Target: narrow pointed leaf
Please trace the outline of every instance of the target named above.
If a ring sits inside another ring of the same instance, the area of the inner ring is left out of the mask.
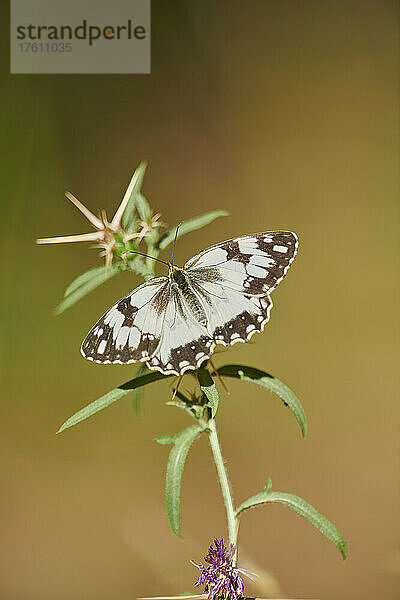
[[[67,429],[90,417],[105,408],[109,406],[124,396],[130,393],[135,389],[148,384],[169,377],[157,372],[152,372],[133,379],[112,390],[103,396],[96,400],[77,412],[64,422],[57,432],[60,433],[66,429]]]
[[[106,269],[104,265],[93,268],[81,274],[69,284],[64,293],[64,297],[66,297],[75,291],[80,287],[90,281],[94,278],[103,278],[106,274]],[[111,269],[111,277],[116,268],[117,263],[113,263],[108,270],[109,272]]]
[[[334,525],[324,516],[305,500],[295,495],[283,492],[273,492],[269,491],[271,482],[270,478],[266,486],[262,492],[253,496],[242,503],[236,511],[236,517],[245,510],[260,504],[271,503],[280,503],[287,506],[309,521],[315,527],[330,541],[338,548],[345,560],[347,557],[347,545],[343,537]]]
[[[264,487],[263,492],[268,493],[269,493],[272,487],[272,479],[270,478],[268,478],[266,482]]]
[[[185,234],[203,227],[210,223],[220,216],[228,216],[228,212],[224,210],[216,210],[189,219],[185,221],[180,225],[178,233],[178,238]],[[159,240],[158,245],[159,250],[163,250],[174,240],[176,232],[177,226],[174,226],[166,232],[164,234]]]
[[[165,494],[166,508],[169,525],[173,533],[180,538],[180,516],[181,510],[180,506],[181,494],[181,483],[184,466],[188,452],[192,444],[202,431],[202,428],[198,425],[192,425],[174,436],[173,439],[173,446],[170,452],[167,465]]]
[[[185,411],[192,417],[198,420],[204,417],[205,406],[199,404],[195,404],[191,401],[183,394],[179,390],[175,390],[175,398],[170,400],[166,402],[166,405],[171,406],[175,406]]]
[[[141,407],[143,392],[143,386],[139,386],[133,390],[133,397],[132,401],[135,412],[138,417],[141,413]],[[135,378],[139,378],[148,372],[148,368],[145,363],[140,363],[137,369]]]
[[[178,390],[175,390],[175,397],[169,400],[164,403],[168,406],[174,406],[183,410],[192,416],[193,416],[193,412],[192,412],[190,400],[182,393]]]
[[[135,171],[124,197],[129,196],[127,199],[125,208],[122,217],[122,228],[129,233],[135,231],[136,197],[139,192],[140,192],[147,165],[145,162],[141,162]]]
[[[205,395],[208,401],[208,404],[211,410],[211,418],[214,418],[217,412],[218,408],[219,400],[219,396],[218,391],[214,382],[209,372],[205,369],[198,369],[198,378],[201,389]]]
[[[292,390],[278,379],[261,370],[242,365],[225,365],[217,370],[219,375],[222,376],[237,378],[243,381],[257,384],[277,394],[292,411],[301,429],[304,438],[307,431],[307,424],[305,412],[299,400]]]
[[[64,294],[64,298],[55,309],[55,314],[60,314],[68,308],[77,302],[86,295],[119,272],[126,270],[127,266],[123,262],[118,262],[110,265],[107,270],[104,266],[98,267],[84,273],[79,276],[68,286]]]
[[[170,435],[162,435],[155,438],[155,441],[161,445],[170,445],[174,443],[174,437],[176,436]]]
[[[166,405],[169,406],[174,406],[186,411],[187,412],[188,411],[188,407],[186,403],[179,400],[173,399],[175,400],[170,400],[165,402]]]

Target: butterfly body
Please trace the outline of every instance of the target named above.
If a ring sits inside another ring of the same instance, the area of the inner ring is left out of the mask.
[[[186,275],[184,270],[174,266],[172,266],[173,270],[172,273],[172,277],[170,277],[182,295],[196,320],[203,326],[207,326],[207,317],[204,309],[198,297],[192,288],[190,282],[190,278]]]
[[[212,355],[216,344],[230,346],[238,342],[248,342],[254,333],[262,331],[268,319],[272,303],[270,294],[285,275],[297,252],[298,243],[296,235],[290,232],[280,231],[247,235],[212,246],[192,257],[181,269],[170,262],[167,277],[155,278],[136,288],[111,308],[94,326],[82,344],[82,354],[91,361],[102,363],[121,363],[146,362],[148,367],[166,374],[182,375],[187,369],[196,369]]]

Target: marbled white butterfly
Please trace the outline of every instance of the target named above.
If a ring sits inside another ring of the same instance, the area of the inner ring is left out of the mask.
[[[211,356],[217,344],[230,346],[236,343],[249,341],[253,334],[262,331],[268,319],[272,304],[270,294],[285,275],[297,252],[298,244],[297,236],[292,232],[278,231],[247,235],[226,241],[207,248],[193,257],[181,269],[169,262],[168,276],[154,278],[134,289],[105,313],[88,334],[82,345],[81,352],[85,358],[100,363],[125,363],[146,362],[147,366],[164,374],[182,375],[186,370],[196,369]]]

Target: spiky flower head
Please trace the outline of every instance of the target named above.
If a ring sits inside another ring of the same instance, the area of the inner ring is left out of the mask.
[[[244,587],[243,581],[240,574],[247,574],[245,571],[234,566],[234,562],[236,551],[235,546],[231,544],[226,547],[222,538],[220,540],[214,539],[215,549],[212,544],[203,560],[209,565],[204,566],[193,561],[190,562],[202,572],[195,584],[195,586],[205,585],[205,591],[208,595],[208,600],[219,600],[223,599],[238,600],[243,597]]]
[[[109,221],[103,209],[97,217],[70,192],[65,193],[66,197],[71,201],[88,220],[96,231],[82,234],[37,239],[37,244],[48,244],[78,242],[82,241],[97,242],[96,246],[102,250],[101,255],[105,257],[105,263],[106,269],[110,266],[115,256],[120,256],[122,252],[136,250],[141,242],[146,238],[146,244],[149,240],[154,244],[158,240],[160,228],[166,225],[161,221],[159,213],[154,214],[143,195],[139,192],[146,167],[145,163],[141,163],[135,172],[121,202],[116,211],[113,218]],[[133,247],[129,244],[131,240],[135,241]],[[136,215],[143,219],[137,220]],[[133,206],[136,210],[131,210]]]

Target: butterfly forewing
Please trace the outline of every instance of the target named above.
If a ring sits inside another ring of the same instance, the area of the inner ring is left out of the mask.
[[[165,310],[169,300],[170,289],[168,277],[154,279],[141,285],[123,298],[104,314],[88,334],[83,343],[81,349],[83,356],[92,361],[102,363],[124,363],[141,362],[150,358],[159,345],[162,336],[165,314]]]
[[[277,231],[248,235],[226,241],[206,249],[193,257],[186,263],[184,269],[199,280],[211,280],[215,282],[219,281],[222,285],[243,293],[262,296],[269,293],[275,288],[285,275],[297,252],[298,242],[297,237],[293,232]]]

